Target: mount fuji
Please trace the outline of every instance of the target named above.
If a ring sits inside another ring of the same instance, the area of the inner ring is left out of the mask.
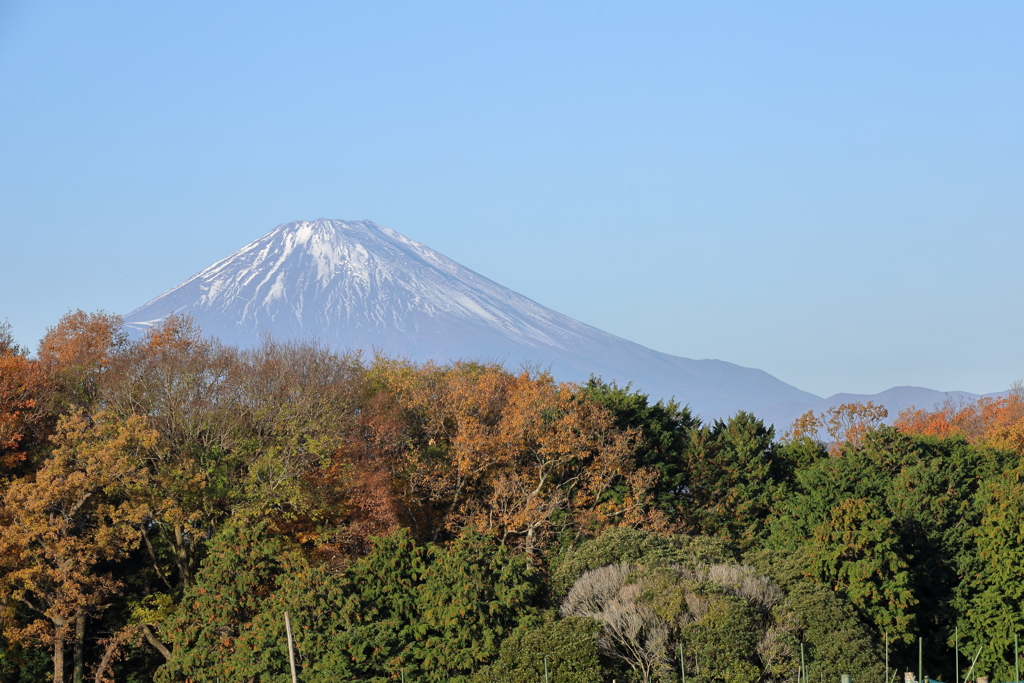
[[[655,398],[675,398],[707,419],[729,415],[741,409],[760,414],[778,412],[779,408],[817,404],[821,398],[782,382],[768,373],[718,360],[694,360],[661,353],[587,325],[545,307],[466,268],[439,253],[388,228],[369,221],[320,220],[285,223],[124,317],[128,328],[138,333],[174,313],[191,314],[204,333],[241,347],[255,346],[265,331],[280,340],[316,340],[335,349],[378,350],[386,355],[443,362],[456,359],[497,361],[512,369],[522,364],[549,369],[557,380],[585,381],[592,373],[624,386],[627,382]]]

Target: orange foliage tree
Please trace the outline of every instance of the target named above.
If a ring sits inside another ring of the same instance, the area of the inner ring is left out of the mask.
[[[100,564],[121,558],[138,543],[137,526],[146,513],[138,504],[122,494],[126,486],[145,485],[145,471],[140,462],[156,444],[156,434],[138,417],[123,422],[104,413],[91,420],[81,413],[61,419],[54,441],[56,448],[34,476],[13,480],[3,493],[0,514],[5,522],[0,527],[0,553],[12,564],[1,580],[4,596],[22,603],[34,617],[28,623],[7,625],[4,635],[13,642],[39,641],[53,648],[54,682],[64,683],[64,648],[74,632],[76,680],[80,680],[86,618],[121,588],[119,583],[109,572],[99,569]]]
[[[40,431],[42,419],[41,413],[37,408],[41,385],[38,364],[25,356],[8,353],[0,355],[0,478],[11,472],[25,457],[27,441],[45,441],[45,436]]]
[[[41,369],[52,388],[53,412],[70,410],[75,407],[91,410],[99,399],[101,391],[101,379],[114,353],[128,344],[128,338],[123,329],[123,322],[120,316],[104,312],[88,313],[78,310],[64,315],[57,325],[48,329],[38,348],[37,355]]]
[[[394,473],[399,493],[408,509],[414,507],[412,524],[435,538],[440,531],[452,532],[464,526],[495,533],[505,542],[519,544],[531,552],[542,537],[565,527],[593,527],[613,522],[647,523],[647,493],[656,475],[634,467],[630,455],[634,434],[614,428],[611,413],[578,392],[575,386],[555,383],[548,375],[511,374],[499,366],[465,363],[443,366],[377,361],[370,378],[388,392],[404,426],[401,451],[395,454]],[[625,495],[612,495],[613,486],[625,484]]]
[[[910,408],[901,412],[893,424],[904,433],[945,437],[957,434],[963,436],[973,443],[986,442],[996,446],[1024,453],[1024,385],[1017,381],[1005,397],[982,397],[975,401],[961,401],[949,399],[934,410]]]

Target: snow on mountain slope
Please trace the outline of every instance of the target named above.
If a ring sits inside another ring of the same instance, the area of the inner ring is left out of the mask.
[[[137,331],[159,322],[172,312],[191,314],[205,332],[227,343],[251,347],[265,331],[277,338],[318,340],[338,349],[376,350],[421,361],[467,359],[503,362],[510,369],[524,363],[549,368],[558,380],[585,381],[592,373],[623,384],[628,382],[657,398],[674,397],[706,418],[724,416],[741,409],[755,411],[779,402],[816,403],[822,399],[788,385],[764,372],[716,360],[693,360],[660,353],[566,317],[475,273],[431,249],[370,221],[319,220],[284,224],[127,315],[126,324]]]

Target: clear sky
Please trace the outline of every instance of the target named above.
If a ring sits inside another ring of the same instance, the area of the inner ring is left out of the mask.
[[[980,392],[1000,391],[1024,375],[1024,2],[464,2],[143,2],[0,0],[0,320],[8,317],[18,339],[30,346],[70,308],[126,313],[281,223],[316,218],[374,219],[561,313],[664,352],[754,366],[813,393],[874,392],[905,384]]]

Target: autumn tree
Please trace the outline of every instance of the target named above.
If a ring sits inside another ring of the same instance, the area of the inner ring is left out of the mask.
[[[793,676],[793,643],[806,642],[813,678],[857,670],[881,677],[873,651],[884,630],[909,637],[926,632],[926,658],[951,662],[946,644],[957,624],[970,642],[993,633],[1004,653],[978,665],[1001,676],[1020,596],[1013,592],[1014,573],[991,558],[1013,557],[1019,523],[1019,455],[1024,452],[1024,402],[1015,394],[913,414],[886,428],[880,406],[851,404],[804,417],[780,443],[771,427],[747,412],[703,424],[684,407],[594,379],[583,386],[556,383],[549,375],[478,363],[423,364],[337,353],[315,344],[274,342],[241,351],[205,337],[188,317],[171,316],[130,342],[115,316],[76,312],[50,330],[33,360],[0,328],[0,625],[5,635],[0,673],[3,680],[53,666],[101,681],[153,674],[166,681],[269,680],[287,670],[282,613],[291,613],[302,681],[431,679],[525,680],[540,673],[535,653],[543,651],[556,675],[585,682],[627,674],[596,644],[616,628],[656,654],[635,677],[673,676],[681,642],[689,678],[779,681]],[[624,564],[629,568],[613,599],[588,617],[554,618],[552,611],[586,572]],[[765,575],[786,594],[780,601],[750,597]],[[916,644],[894,643],[895,660],[916,656]],[[75,664],[65,667],[65,650],[74,649]]]
[[[23,356],[27,356],[30,351],[18,344],[14,337],[13,330],[9,320],[5,319],[0,325],[0,356],[6,355]]]
[[[856,402],[844,403],[830,408],[819,414],[809,411],[795,420],[789,431],[783,437],[787,442],[804,438],[818,439],[821,432],[827,433],[832,443],[830,451],[837,454],[842,444],[848,443],[856,447],[861,445],[867,432],[880,426],[888,416],[888,410],[883,406],[869,401],[865,403]]]
[[[35,475],[11,481],[2,496],[4,523],[0,530],[2,554],[16,559],[16,566],[3,576],[3,592],[26,607],[35,616],[28,624],[8,626],[5,635],[13,642],[39,641],[53,648],[54,683],[64,683],[64,647],[69,640],[75,643],[74,679],[81,681],[86,618],[100,610],[105,600],[120,590],[122,584],[102,565],[124,557],[138,542],[137,527],[146,510],[122,494],[126,485],[145,482],[145,470],[140,463],[155,444],[155,435],[140,417],[122,421],[103,413],[91,419],[80,413],[61,420],[55,439],[55,449]]]
[[[893,424],[904,433],[943,437],[958,435],[963,436],[973,443],[986,442],[1024,454],[1024,439],[1020,438],[1024,430],[1024,386],[1019,381],[1014,383],[1007,395],[1000,397],[981,397],[974,401],[950,398],[933,410],[909,408],[901,412]]]
[[[421,500],[417,516],[433,538],[466,525],[481,531],[494,531],[506,542],[532,549],[546,536],[568,526],[599,526],[610,522],[646,523],[648,490],[657,476],[652,471],[635,467],[630,458],[632,433],[616,429],[608,411],[569,385],[557,384],[549,377],[509,373],[497,366],[458,363],[445,367],[382,362],[371,371],[371,381],[386,387],[402,415],[404,451],[394,469],[406,506]],[[625,495],[608,496],[618,486]]]
[[[681,406],[674,401],[659,401],[652,403],[649,396],[639,391],[633,391],[629,385],[622,387],[593,377],[580,389],[584,395],[600,404],[610,412],[618,429],[634,433],[631,457],[637,467],[647,469],[657,474],[657,479],[651,488],[652,503],[673,522],[678,519],[691,482],[691,470],[687,455],[687,450],[694,432],[701,427],[700,420],[693,416],[688,406]]]
[[[306,541],[338,548],[366,549],[361,543],[367,535],[387,533],[397,525],[397,513],[393,500],[391,475],[373,445],[367,444],[357,422],[364,411],[364,365],[357,354],[337,354],[320,345],[311,343],[282,343],[266,338],[259,347],[242,351],[229,375],[230,409],[237,411],[241,422],[241,432],[232,447],[245,460],[244,495],[257,508],[285,508],[290,528]]]
[[[54,410],[64,412],[75,407],[89,411],[95,409],[101,393],[101,382],[114,354],[128,344],[128,337],[123,328],[123,321],[119,316],[101,311],[94,313],[88,313],[78,310],[64,315],[56,325],[48,329],[46,334],[39,344],[37,355],[41,367],[52,386]]]
[[[205,337],[189,317],[171,316],[114,357],[104,381],[104,399],[119,416],[145,415],[159,435],[154,457],[147,464],[155,486],[137,493],[146,500],[153,517],[140,528],[153,567],[168,591],[179,593],[190,584],[203,550],[201,540],[213,534],[220,521],[241,507],[257,515],[264,509],[288,510],[291,517],[314,518],[330,493],[317,483],[351,430],[347,427],[355,414],[361,368],[356,358],[338,356],[316,345],[283,344],[267,339],[256,349],[237,351]]]
[[[124,419],[137,415],[144,416],[157,434],[157,443],[145,465],[149,483],[132,493],[145,503],[150,516],[138,526],[153,569],[168,591],[179,592],[190,584],[202,550],[202,542],[219,519],[227,514],[232,503],[241,501],[237,458],[233,457],[231,447],[238,418],[228,409],[229,397],[225,387],[236,353],[204,338],[189,318],[171,316],[108,361],[102,384],[104,402],[112,412]]]
[[[40,404],[40,396],[44,391],[38,364],[21,353],[0,353],[0,482],[7,476],[15,473],[31,448],[45,444],[47,436],[46,419]]]

